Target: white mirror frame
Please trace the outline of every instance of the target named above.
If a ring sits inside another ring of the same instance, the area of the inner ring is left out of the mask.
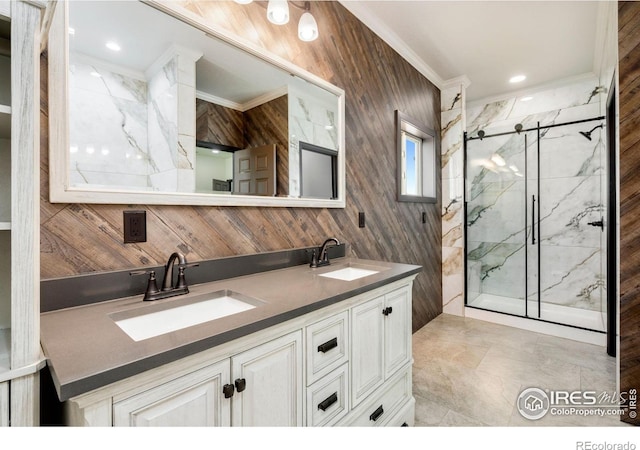
[[[345,92],[340,88],[267,51],[240,37],[207,24],[204,19],[170,2],[151,0],[143,2],[214,37],[233,45],[269,63],[322,88],[336,95],[339,103],[338,114],[339,141],[338,162],[338,199],[319,199],[284,197],[268,197],[258,196],[167,192],[159,191],[108,190],[91,188],[71,187],[69,181],[69,131],[68,80],[69,59],[68,44],[68,0],[61,1],[56,10],[50,31],[48,53],[49,62],[48,79],[49,103],[49,179],[51,203],[124,204],[182,205],[288,207],[333,208],[344,208],[346,203],[345,124]]]

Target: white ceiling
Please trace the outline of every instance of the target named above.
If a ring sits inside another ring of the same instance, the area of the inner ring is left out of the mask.
[[[467,101],[498,96],[593,72],[599,5],[598,1],[440,1],[342,0],[341,3],[437,85],[441,86],[448,80],[464,76],[470,81],[467,91]],[[524,82],[515,85],[508,82],[509,77],[522,73],[528,77]]]

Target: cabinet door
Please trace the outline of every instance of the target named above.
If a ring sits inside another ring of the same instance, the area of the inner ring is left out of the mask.
[[[219,363],[204,368],[114,404],[114,426],[146,427],[151,426],[230,426],[230,402],[222,395],[223,385],[229,383],[230,365],[231,360],[227,359]]]
[[[411,292],[408,286],[392,292],[385,295],[385,307],[388,312],[384,317],[385,327],[385,378],[389,377],[412,359],[411,347]]]
[[[384,382],[384,318],[383,311],[385,297],[381,296],[353,308],[351,312],[352,344],[351,358],[352,368],[352,406],[356,405],[370,393]]]
[[[302,331],[299,330],[251,349],[232,357],[232,378],[236,386],[236,392],[232,398],[232,426],[303,426],[302,393],[303,389],[302,366]]]

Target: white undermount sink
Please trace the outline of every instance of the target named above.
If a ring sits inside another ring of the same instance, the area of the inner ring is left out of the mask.
[[[329,272],[318,275],[320,276],[340,280],[347,281],[351,281],[368,276],[373,275],[379,272],[378,270],[367,269],[358,267],[349,266],[344,268],[339,269]]]
[[[145,312],[136,315],[131,310],[112,314],[111,317],[120,328],[135,341],[139,341],[196,325],[253,309],[264,302],[227,290],[223,290],[186,299],[174,299],[172,303],[164,303],[160,305],[146,305],[141,309]]]

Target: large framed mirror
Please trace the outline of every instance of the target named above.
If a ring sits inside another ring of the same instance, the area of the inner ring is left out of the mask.
[[[343,208],[345,204],[344,90],[226,31],[212,28],[203,18],[172,2],[130,1],[61,1],[56,10],[49,38],[50,202],[57,203],[166,204],[188,205],[314,207]],[[309,147],[333,165],[330,171],[313,177],[313,189],[303,186],[304,175],[319,158],[307,158]]]

